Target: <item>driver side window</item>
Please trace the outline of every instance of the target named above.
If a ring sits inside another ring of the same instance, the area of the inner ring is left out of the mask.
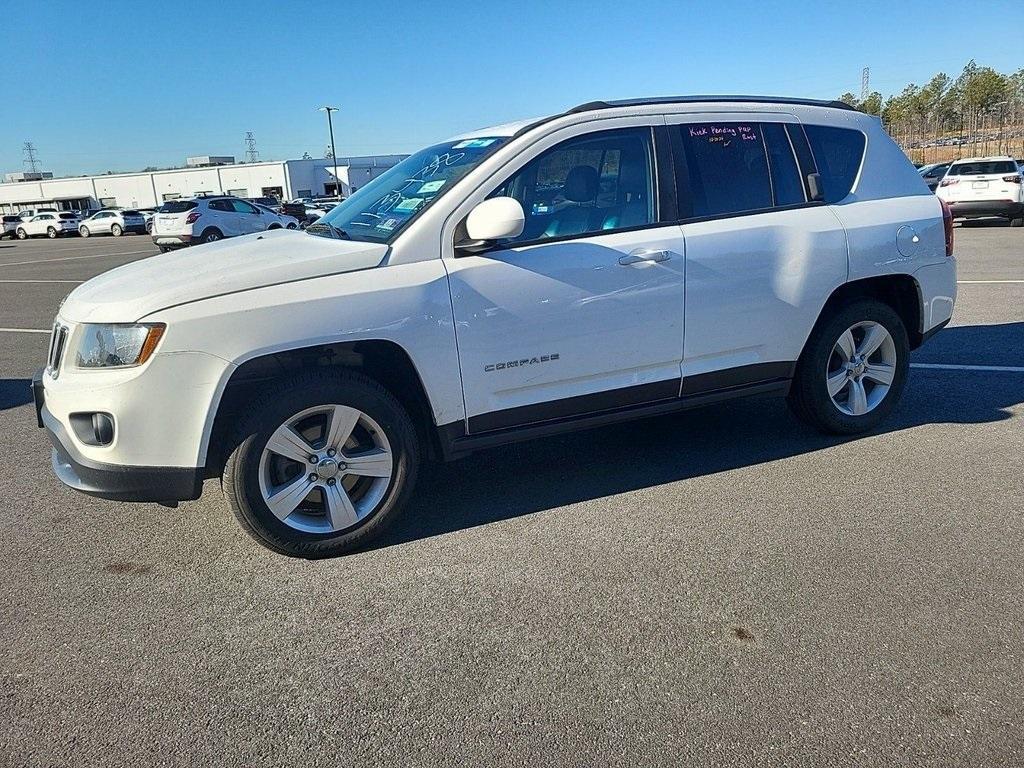
[[[655,222],[652,129],[644,127],[600,132],[568,140],[548,150],[527,164],[489,196],[511,196],[522,204],[526,221],[523,233],[508,243],[523,243],[576,237],[651,224]]]

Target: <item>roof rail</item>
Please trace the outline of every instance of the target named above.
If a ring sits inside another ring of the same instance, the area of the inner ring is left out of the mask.
[[[732,95],[689,95],[586,102],[570,109],[564,114],[572,114],[582,112],[613,108],[650,105],[719,102],[786,104],[835,108],[850,111],[860,111],[845,102],[834,100],[824,100],[770,96]]]

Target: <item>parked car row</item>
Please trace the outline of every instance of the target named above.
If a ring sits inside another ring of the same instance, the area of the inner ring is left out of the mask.
[[[28,209],[3,216],[0,236],[21,239],[44,236],[51,238],[77,234],[82,237],[101,235],[150,234],[162,251],[196,242],[212,242],[223,238],[273,229],[297,229],[300,225],[300,218],[281,214],[272,207],[225,195],[170,200],[159,208],[137,209],[105,208],[84,217],[78,212],[52,209]]]

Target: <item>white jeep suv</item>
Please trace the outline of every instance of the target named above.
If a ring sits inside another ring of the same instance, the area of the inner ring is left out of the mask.
[[[165,202],[153,218],[151,234],[154,242],[162,252],[199,243],[212,243],[225,238],[278,229],[296,229],[298,224],[294,218],[278,214],[269,209],[232,196],[202,196]]]
[[[422,150],[370,182],[307,231],[272,231],[121,266],[76,288],[58,310],[46,368],[33,381],[37,412],[52,441],[54,471],[70,487],[104,498],[169,503],[198,498],[204,478],[221,477],[228,503],[246,531],[276,552],[305,557],[332,556],[366,544],[381,533],[412,495],[421,457],[452,459],[491,446],[754,395],[785,395],[798,417],[829,433],[852,434],[872,429],[895,408],[907,381],[909,353],[950,321],[957,290],[951,218],[877,120],[836,102],[744,97],[682,98],[589,103],[555,116],[476,131]]]
[[[1021,169],[1013,158],[1002,156],[964,159],[953,162],[938,186],[936,194],[949,205],[954,218],[972,218],[988,216],[1005,217],[1014,228],[1024,226],[1024,186]]]

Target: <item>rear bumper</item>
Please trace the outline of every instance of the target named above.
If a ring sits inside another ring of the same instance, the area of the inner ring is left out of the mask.
[[[193,235],[173,235],[159,234],[152,233],[152,239],[154,244],[168,248],[175,248],[186,247],[192,244]]]
[[[981,200],[977,201],[961,201],[948,203],[954,218],[977,216],[998,216],[1014,218],[1024,215],[1024,203],[1005,200]]]
[[[201,494],[203,471],[198,468],[121,466],[93,461],[81,455],[67,435],[61,422],[48,412],[45,403],[41,369],[33,376],[32,387],[38,422],[46,431],[52,446],[51,463],[57,478],[70,488],[91,496],[112,500],[142,502],[173,502],[197,499]]]

